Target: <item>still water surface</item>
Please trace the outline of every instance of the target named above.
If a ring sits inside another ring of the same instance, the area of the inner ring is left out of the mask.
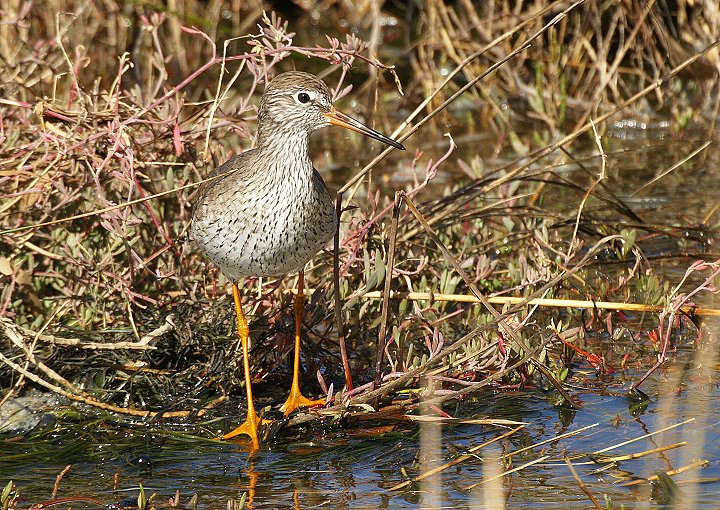
[[[236,499],[247,492],[254,508],[423,508],[423,492],[417,485],[395,493],[387,489],[403,480],[400,470],[404,466],[410,475],[419,474],[417,458],[421,455],[419,430],[413,429],[363,439],[349,437],[342,433],[330,433],[306,443],[281,442],[265,446],[251,459],[244,448],[231,444],[185,440],[138,429],[103,445],[91,446],[93,460],[88,463],[85,448],[49,462],[33,456],[23,465],[13,462],[0,468],[1,479],[13,479],[28,502],[47,501],[56,475],[68,464],[73,464],[60,485],[59,496],[93,497],[109,503],[127,497],[136,498],[138,483],[166,499],[179,490],[185,502],[194,493],[201,508],[225,508],[228,499]],[[720,415],[717,384],[708,392],[687,390],[671,397],[672,413],[660,412],[663,404],[655,400],[637,417],[629,413],[630,402],[621,395],[581,394],[582,407],[569,421],[540,394],[481,395],[481,401],[465,409],[465,413],[524,421],[528,427],[505,442],[506,449],[515,450],[594,423],[599,425],[573,437],[545,445],[513,459],[515,467],[547,454],[549,459],[505,478],[509,508],[590,508],[590,504],[563,462],[563,454],[573,458],[579,475],[596,497],[610,496],[618,508],[621,502],[628,508],[663,508],[645,484],[634,488],[619,487],[619,483],[691,463],[682,450],[695,447],[710,464],[675,480],[708,480],[696,487],[702,496],[695,508],[712,509],[720,508]],[[481,459],[472,459],[444,472],[437,482],[443,508],[468,508],[483,495],[477,489],[469,492],[462,489],[484,478]],[[639,452],[685,440],[687,447],[621,463],[617,468],[598,473],[600,466],[590,463],[584,454],[639,437],[695,416],[696,421],[607,452],[613,456]],[[475,425],[446,426],[441,434],[445,461],[467,449],[486,441],[500,432]],[[665,377],[659,376],[644,387],[654,397],[665,393]],[[22,443],[0,445],[3,454],[17,454],[25,449]],[[694,355],[683,351],[670,366],[677,366]],[[692,368],[683,374],[684,382],[691,383],[697,372]],[[67,449],[69,438],[57,439],[57,449]],[[119,473],[119,494],[112,491],[114,474]],[[708,409],[707,414],[696,416],[697,409]]]

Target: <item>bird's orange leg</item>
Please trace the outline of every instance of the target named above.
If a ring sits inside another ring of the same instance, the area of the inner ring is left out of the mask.
[[[240,336],[243,354],[244,372],[247,396],[247,418],[244,423],[232,431],[222,436],[221,439],[229,439],[243,434],[247,435],[251,438],[254,451],[259,449],[259,441],[257,429],[261,421],[258,417],[254,407],[251,383],[251,379],[249,359],[249,326],[242,310],[240,294],[237,284],[233,282],[232,287],[233,295],[236,309],[238,330],[238,335]]]
[[[295,299],[293,308],[295,319],[295,339],[294,362],[294,368],[292,384],[288,398],[280,409],[286,416],[293,412],[297,408],[325,404],[325,400],[310,400],[303,396],[300,391],[299,382],[300,355],[302,318],[304,307],[304,272],[301,270],[298,276],[298,291]]]

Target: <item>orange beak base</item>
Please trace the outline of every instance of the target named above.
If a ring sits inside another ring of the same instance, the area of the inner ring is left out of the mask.
[[[368,127],[333,108],[330,112],[324,114],[329,120],[330,124],[340,126],[352,130],[401,150],[405,150],[405,147],[400,143]]]

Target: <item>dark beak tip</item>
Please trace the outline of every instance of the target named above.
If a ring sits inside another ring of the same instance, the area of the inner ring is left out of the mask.
[[[400,143],[370,128],[341,112],[333,108],[333,109],[323,115],[328,118],[331,125],[335,125],[347,128],[387,144],[399,150],[406,150],[406,148]]]

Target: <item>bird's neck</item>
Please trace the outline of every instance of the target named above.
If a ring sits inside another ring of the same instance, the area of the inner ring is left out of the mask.
[[[293,129],[288,126],[278,124],[268,125],[261,124],[258,134],[257,149],[269,158],[291,159],[305,162],[312,165],[309,150],[309,133],[304,130]]]

